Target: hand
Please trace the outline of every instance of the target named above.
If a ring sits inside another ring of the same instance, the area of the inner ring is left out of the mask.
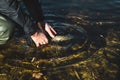
[[[48,23],[45,23],[45,28],[44,30],[39,22],[38,21],[38,26],[44,33],[46,31],[50,36],[51,37],[53,38],[57,33],[56,32]]]
[[[57,34],[55,30],[47,23],[45,25],[45,31],[51,36],[49,37],[53,37],[51,38],[55,37],[56,33]]]
[[[34,33],[31,37],[34,42],[35,42],[37,48],[38,47],[41,45],[49,43],[48,42],[48,40],[44,33],[40,32],[35,32],[37,33]]]
[[[50,35],[50,37],[54,38],[53,37],[57,34],[56,31],[47,23],[45,24],[45,28],[44,30],[39,22],[38,21],[38,26],[42,31],[43,32],[38,32],[34,33],[31,37],[34,42],[35,42],[37,48],[38,47],[41,45],[49,43],[48,42],[48,40],[45,34],[44,35],[45,31]]]

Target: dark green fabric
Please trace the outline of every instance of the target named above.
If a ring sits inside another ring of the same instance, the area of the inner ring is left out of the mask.
[[[11,21],[0,15],[0,45],[5,44],[9,39],[14,27],[14,25]]]

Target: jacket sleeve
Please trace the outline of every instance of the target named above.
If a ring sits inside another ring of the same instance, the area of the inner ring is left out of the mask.
[[[32,17],[30,17],[23,13],[23,12],[18,4],[19,3],[15,0],[0,0],[1,1],[0,4],[0,14],[1,14],[12,20],[16,23],[22,27],[23,27],[24,30],[26,34],[31,35],[35,33],[37,29],[37,25],[36,27],[31,18]]]
[[[44,20],[44,18],[41,6],[41,2],[38,0],[23,0],[23,1],[25,5],[28,10],[28,11],[32,17],[35,21],[43,22]]]

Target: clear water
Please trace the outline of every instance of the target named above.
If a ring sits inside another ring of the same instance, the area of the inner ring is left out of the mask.
[[[44,13],[47,19],[48,20],[56,22],[65,22],[67,23],[70,24],[76,24],[77,22],[81,25],[95,25],[100,23],[101,22],[105,25],[112,25],[110,24],[115,25],[113,24],[118,25],[119,25],[120,15],[120,0],[104,0],[106,1],[102,0],[58,0],[60,1],[56,0],[52,1],[48,0],[42,1],[43,9]],[[67,18],[68,22],[66,22],[66,21]]]
[[[0,60],[4,62],[1,63],[0,70],[0,79],[2,79],[6,80],[6,76],[9,80],[36,80],[36,79],[32,77],[32,73],[42,72],[45,75],[43,75],[41,80],[120,80],[120,63],[119,65],[120,57],[120,41],[119,43],[120,37],[120,0],[41,0],[42,4],[43,12],[45,16],[45,20],[53,26],[57,24],[66,24],[66,25],[82,27],[87,33],[88,37],[88,41],[86,47],[81,50],[68,55],[63,57],[59,57],[57,54],[59,50],[54,50],[54,46],[56,49],[60,47],[58,46],[50,45],[46,47],[38,48],[37,49],[32,47],[26,46],[26,43],[20,39],[18,39],[22,42],[17,41],[12,43],[11,42],[8,48],[6,49],[1,50],[2,55],[0,55]],[[49,57],[50,55],[51,59],[45,57]],[[56,56],[58,57],[54,57],[54,55]],[[68,52],[63,52],[66,53]],[[53,54],[48,54],[51,53]]]

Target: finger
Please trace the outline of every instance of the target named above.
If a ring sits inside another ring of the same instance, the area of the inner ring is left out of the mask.
[[[53,38],[55,35],[53,32],[57,33],[53,30],[55,29],[52,29],[52,27],[46,23],[45,25],[45,29],[50,36],[51,37]]]
[[[58,34],[57,33],[51,26],[51,30],[54,34]]]
[[[54,36],[51,30],[48,30],[48,34],[53,38],[55,35]]]
[[[44,40],[45,43],[48,43],[48,39],[46,37]]]
[[[42,46],[43,44],[47,44],[48,43],[48,39],[45,38],[45,39],[41,41]]]
[[[49,43],[47,42],[49,41],[45,38],[41,40],[40,43],[41,45]]]
[[[40,42],[41,45],[45,44],[47,44],[43,41]]]
[[[50,28],[45,30],[47,31],[47,32],[53,39],[54,36]]]
[[[49,25],[48,25],[53,34],[57,34],[57,32]]]
[[[42,41],[40,44],[41,45],[43,45]]]
[[[41,40],[41,42],[45,43],[44,44],[48,43],[48,38],[44,35]]]
[[[39,43],[37,42],[35,42],[37,48],[38,46],[39,48]]]

